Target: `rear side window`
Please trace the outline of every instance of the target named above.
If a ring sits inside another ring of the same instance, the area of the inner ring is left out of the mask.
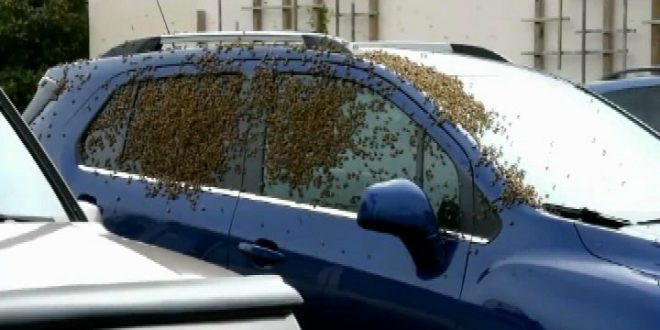
[[[241,160],[239,136],[239,121],[240,93],[243,82],[242,75],[223,75],[201,74],[193,76],[180,76],[157,79],[127,84],[117,89],[96,118],[90,125],[79,145],[81,163],[88,166],[164,179],[170,182],[182,182],[192,186],[211,186],[239,190],[241,181]]]
[[[654,86],[652,87],[634,88],[603,93],[604,96],[629,112],[651,127],[660,132],[660,86]]]

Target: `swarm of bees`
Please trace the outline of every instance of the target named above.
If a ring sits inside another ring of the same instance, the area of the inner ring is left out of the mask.
[[[81,150],[83,162],[92,166],[107,167],[158,179],[155,183],[148,184],[148,196],[162,195],[174,199],[183,194],[195,206],[198,193],[203,186],[223,187],[222,178],[231,169],[243,176],[245,171],[241,160],[264,153],[265,180],[274,183],[287,183],[291,194],[312,186],[321,190],[319,204],[329,206],[335,190],[347,187],[346,180],[357,180],[365,174],[381,180],[402,175],[382,169],[365,168],[365,173],[348,173],[347,177],[337,178],[330,169],[341,168],[344,162],[358,158],[367,161],[381,160],[387,156],[394,158],[404,153],[397,141],[410,141],[410,148],[415,148],[414,132],[389,132],[387,119],[375,127],[367,126],[365,118],[371,113],[387,112],[383,96],[391,91],[392,87],[370,90],[358,83],[333,78],[329,66],[316,58],[309,58],[312,76],[301,76],[276,70],[277,58],[264,58],[251,76],[243,74],[237,62],[219,61],[218,52],[228,50],[224,48],[214,51],[206,49],[201,56],[186,58],[186,64],[193,63],[199,71],[194,75],[178,75],[166,78],[153,78],[148,69],[132,77],[130,83],[119,87],[98,117],[93,121]],[[363,60],[384,64],[425,93],[438,109],[438,117],[461,126],[479,142],[485,131],[500,129],[493,114],[466,92],[458,79],[392,54],[373,52],[364,55]],[[536,205],[540,201],[533,187],[524,184],[524,172],[514,166],[503,166],[497,161],[498,155],[485,147],[481,147],[484,160],[491,161],[496,165],[497,173],[506,183],[502,201],[506,205],[525,202]],[[366,101],[357,96],[368,92],[381,94]],[[104,157],[96,156],[101,149],[112,149],[112,155]],[[250,47],[241,46],[244,51],[252,51]],[[261,139],[264,143],[249,143]],[[365,134],[366,128],[374,132]],[[117,143],[119,136],[124,143]]]
[[[270,93],[277,97],[266,112],[267,142],[267,150],[266,167],[268,171],[268,180],[287,183],[293,187],[302,187],[310,181],[314,169],[336,167],[340,162],[340,156],[344,151],[355,147],[352,143],[352,137],[363,122],[365,109],[355,102],[356,88],[354,84],[335,80],[328,77],[319,76],[309,79],[288,75],[278,75],[275,81],[278,88]],[[347,105],[350,111],[341,111]],[[261,78],[257,75],[257,80]]]
[[[521,203],[527,203],[534,206],[540,205],[540,198],[533,187],[524,183],[525,172],[514,165],[506,165],[499,160],[502,156],[501,151],[482,144],[481,139],[486,131],[490,131],[501,134],[505,134],[505,125],[497,121],[495,114],[486,110],[483,104],[466,92],[462,83],[458,78],[441,73],[431,67],[427,67],[400,56],[380,51],[365,53],[365,58],[384,65],[393,70],[426,94],[435,105],[439,112],[437,117],[459,125],[467,131],[476,141],[480,149],[482,156],[477,165],[482,165],[489,162],[495,165],[496,176],[505,181],[505,187],[501,198],[503,206],[507,207]]]

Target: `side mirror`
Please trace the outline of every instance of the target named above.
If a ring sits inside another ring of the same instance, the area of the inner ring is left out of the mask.
[[[405,179],[395,179],[369,186],[363,194],[357,217],[358,224],[365,229],[392,234],[398,236],[414,237],[423,240],[432,238],[438,234],[438,224],[427,196],[415,183]]]
[[[93,222],[102,223],[103,220],[99,207],[96,205],[87,201],[81,200],[77,200],[78,204],[82,210],[86,217],[88,221]]]
[[[406,179],[396,179],[375,184],[368,187],[363,194],[357,217],[358,225],[365,229],[394,235],[399,237],[408,249],[418,269],[418,273],[434,274],[441,270],[444,252],[442,241],[439,234],[438,223],[428,199],[423,190],[414,183]]]

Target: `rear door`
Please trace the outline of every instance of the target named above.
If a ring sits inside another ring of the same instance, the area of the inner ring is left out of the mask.
[[[464,154],[456,152],[453,160],[438,142],[451,143],[439,125],[429,122],[428,114],[399,89],[363,70],[333,64],[320,71],[291,60],[285,72],[273,71],[263,77],[276,84],[275,90],[262,82],[258,73],[252,77],[248,93],[263,99],[251,125],[243,187],[231,229],[230,267],[242,273],[278,273],[302,293],[305,303],[297,315],[303,327],[317,328],[454,328],[464,323],[467,307],[458,303],[470,241],[458,235],[447,235],[449,255],[446,269],[440,274],[427,274],[417,269],[407,249],[397,237],[361,229],[355,220],[362,192],[368,185],[395,178],[408,178],[423,186],[446,227],[457,229],[461,212],[469,212],[471,206],[470,179],[456,169],[454,162],[465,161]]]
[[[238,121],[230,114],[236,111],[242,80],[235,74],[198,74],[194,66],[177,66],[154,69],[147,80],[133,79],[130,72],[113,77],[103,88],[99,88],[78,111],[67,120],[51,122],[52,131],[67,132],[62,138],[70,142],[51,145],[60,156],[60,162],[76,165],[64,172],[77,196],[94,201],[102,208],[105,226],[119,235],[153,244],[221,264],[227,261],[226,247],[231,218],[236,205],[241,175],[236,171],[241,162],[240,151],[231,143]],[[43,117],[55,116],[46,109]],[[58,110],[50,106],[52,112]]]

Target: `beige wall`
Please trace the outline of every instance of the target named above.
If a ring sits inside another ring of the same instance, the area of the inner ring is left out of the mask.
[[[534,0],[379,0],[379,37],[383,39],[449,41],[476,44],[495,50],[517,63],[530,66],[534,63],[531,56],[520,53],[533,50],[533,33],[532,24],[521,20],[532,17],[534,12]],[[162,34],[166,31],[155,0],[89,0],[90,28],[90,55],[95,56],[115,45],[132,38]],[[190,32],[196,30],[196,10],[205,10],[208,30],[252,30],[252,12],[244,7],[252,5],[252,0],[160,0],[166,18],[171,32]],[[628,25],[637,31],[629,35],[627,63],[629,67],[650,64],[650,26],[642,22],[651,18],[651,0],[629,0]],[[580,35],[574,32],[581,28],[581,0],[563,0],[564,15],[571,17],[563,26],[563,49],[567,51],[580,50],[581,42]],[[581,79],[581,60],[579,55],[563,55],[562,68],[558,68],[557,55],[546,56],[546,70],[576,81]],[[588,0],[587,28],[602,28],[602,0]],[[602,76],[601,55],[587,55],[586,75],[588,81]],[[281,10],[264,10],[262,28],[276,30],[281,28],[282,20]],[[297,0],[300,7],[298,17],[298,30],[311,30],[309,10],[304,6],[313,4],[313,0]],[[547,23],[545,48],[556,51],[558,40],[557,22]],[[357,13],[367,11],[367,0],[340,0],[340,12],[349,12],[351,2],[355,1]],[[367,19],[359,16],[356,20],[356,40],[367,39]],[[347,39],[351,37],[350,18],[345,16],[340,18],[339,35]],[[587,34],[587,49],[602,49],[601,34]],[[559,0],[546,0],[546,16],[557,16]],[[616,0],[615,24],[620,28],[622,24],[622,0]],[[264,6],[281,6],[282,0],[263,0]],[[622,68],[622,55],[615,55],[615,68]],[[329,32],[335,34],[335,19],[330,17]],[[334,13],[334,0],[325,0],[326,5]],[[616,46],[621,48],[622,38],[619,33],[615,39]],[[223,7],[220,17],[219,4]]]
[[[166,34],[167,31],[155,0],[89,0],[90,56],[94,57],[114,46],[126,40],[149,36]],[[196,9],[206,10],[208,26],[218,27],[218,10],[217,1],[201,0],[159,0],[165,16],[170,32],[190,32],[196,30]]]

